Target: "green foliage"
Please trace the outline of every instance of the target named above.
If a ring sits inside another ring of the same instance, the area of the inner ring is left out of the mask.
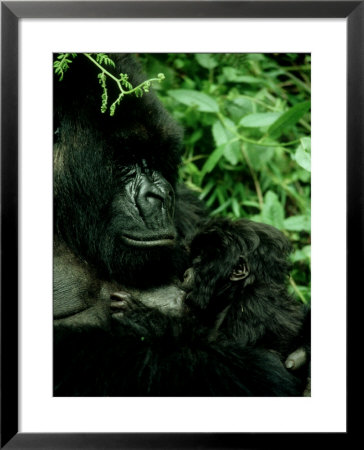
[[[194,107],[199,111],[204,112],[218,112],[219,110],[218,105],[214,99],[202,92],[192,90],[184,89],[168,90],[168,94],[173,98],[179,102],[187,106]]]
[[[117,84],[119,90],[119,94],[115,101],[110,106],[109,110],[110,116],[114,116],[117,104],[118,106],[124,95],[134,94],[139,97],[148,92],[153,81],[157,81],[160,83],[165,77],[163,73],[159,73],[157,77],[146,80],[134,88],[128,80],[128,74],[121,73],[117,76],[116,76],[105,68],[105,66],[110,66],[111,68],[115,68],[115,63],[106,53],[98,53],[94,54],[88,53],[82,53],[88,60],[99,68],[100,72],[98,75],[99,82],[102,88],[101,101],[101,112],[104,113],[108,110],[108,102],[107,79],[109,78]],[[59,75],[59,81],[63,80],[65,72],[69,69],[69,65],[73,62],[71,58],[75,58],[78,54],[60,53],[54,63],[54,71],[56,75]]]
[[[183,181],[198,193],[211,210],[211,214],[235,218],[244,217],[274,225],[285,233],[294,244],[292,259],[294,266],[291,281],[292,288],[299,299],[304,302],[310,302],[310,158],[311,151],[310,128],[310,54],[146,54],[140,56],[148,73],[162,72],[166,74],[165,83],[155,86],[166,107],[185,128],[185,152],[180,174]]]
[[[59,81],[62,81],[64,77],[65,72],[69,69],[69,65],[72,63],[72,59],[70,58],[74,58],[78,55],[74,53],[71,54],[67,53],[62,53],[57,56],[57,60],[55,61],[54,62],[54,71],[56,75],[59,75]]]
[[[115,64],[113,60],[106,54],[102,53],[96,53],[95,56],[96,62],[101,65],[108,66],[115,68]]]

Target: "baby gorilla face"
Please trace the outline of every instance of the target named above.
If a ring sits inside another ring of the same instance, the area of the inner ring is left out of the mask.
[[[191,257],[192,265],[186,272],[183,287],[188,293],[186,297],[186,304],[196,312],[200,311],[205,317],[217,315],[229,305],[236,289],[241,290],[244,282],[248,279],[250,272],[247,256],[249,249],[241,235],[241,223],[220,219],[215,219],[207,224],[195,237],[191,244]]]
[[[183,287],[188,293],[186,297],[186,304],[197,314],[207,320],[216,318],[219,314],[235,302],[243,302],[245,289],[250,285],[268,285],[273,281],[277,283],[283,283],[289,269],[289,265],[286,259],[290,249],[290,244],[283,234],[278,230],[271,226],[242,219],[233,222],[227,219],[213,219],[195,236],[191,243],[191,256],[192,266],[186,271]]]

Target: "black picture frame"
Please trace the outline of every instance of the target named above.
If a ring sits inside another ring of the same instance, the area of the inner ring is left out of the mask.
[[[315,445],[328,445],[328,438],[335,438],[335,444],[348,446],[348,439],[354,436],[350,419],[350,392],[348,396],[347,432],[334,434],[318,433],[314,434],[250,433],[110,433],[51,434],[47,433],[18,433],[18,306],[17,302],[18,286],[18,27],[20,18],[220,18],[347,18],[347,104],[348,108],[347,121],[347,303],[363,291],[358,287],[364,271],[363,257],[364,193],[363,185],[364,157],[364,1],[174,1],[60,2],[5,1],[1,3],[1,263],[1,448],[18,449],[55,449],[180,448],[269,448],[273,445],[288,446],[295,448],[309,445],[312,438]],[[347,348],[349,357],[353,350],[349,340]]]

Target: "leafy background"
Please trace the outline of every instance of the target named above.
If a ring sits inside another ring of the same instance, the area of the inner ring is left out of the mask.
[[[166,107],[185,129],[185,152],[180,174],[182,180],[195,191],[211,210],[211,214],[233,218],[244,217],[273,225],[283,231],[293,243],[291,287],[297,298],[305,303],[310,302],[310,197],[311,193],[310,176],[311,141],[310,136],[310,54],[139,54],[147,74],[165,73],[166,79],[161,83],[154,83],[154,88]]]

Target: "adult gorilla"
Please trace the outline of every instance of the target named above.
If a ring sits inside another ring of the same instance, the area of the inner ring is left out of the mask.
[[[174,279],[182,277],[187,264],[185,241],[194,232],[203,213],[191,193],[176,187],[178,166],[181,158],[181,131],[151,92],[138,99],[133,95],[125,96],[113,117],[100,113],[101,91],[97,76],[99,70],[79,54],[61,83],[55,79],[54,88],[55,132],[54,159],[54,395],[299,395],[297,383],[273,354],[264,351],[246,350],[234,342],[210,342],[204,328],[187,317],[171,317],[143,304],[128,317],[118,320],[123,306],[123,291],[139,290],[137,297],[167,306],[182,302],[181,291],[173,286]],[[143,81],[139,66],[131,56],[112,55],[116,65],[115,74],[126,73],[134,87]],[[109,84],[109,98],[117,98],[116,87]]]
[[[105,283],[115,280],[124,285],[139,286],[154,286],[170,282],[173,277],[182,273],[185,265],[184,236],[193,231],[200,212],[193,197],[185,190],[176,192],[177,172],[181,157],[181,131],[152,93],[145,94],[141,100],[132,95],[125,96],[113,117],[100,113],[101,91],[97,76],[99,70],[80,54],[74,61],[61,83],[55,78],[54,87],[55,135],[54,156],[54,314],[56,319],[65,318],[89,322],[99,318],[107,303],[95,301],[100,298],[100,292],[109,297]],[[114,55],[117,73],[127,73],[134,87],[143,81],[139,66],[131,56]],[[109,82],[109,98],[117,97],[116,86]]]

